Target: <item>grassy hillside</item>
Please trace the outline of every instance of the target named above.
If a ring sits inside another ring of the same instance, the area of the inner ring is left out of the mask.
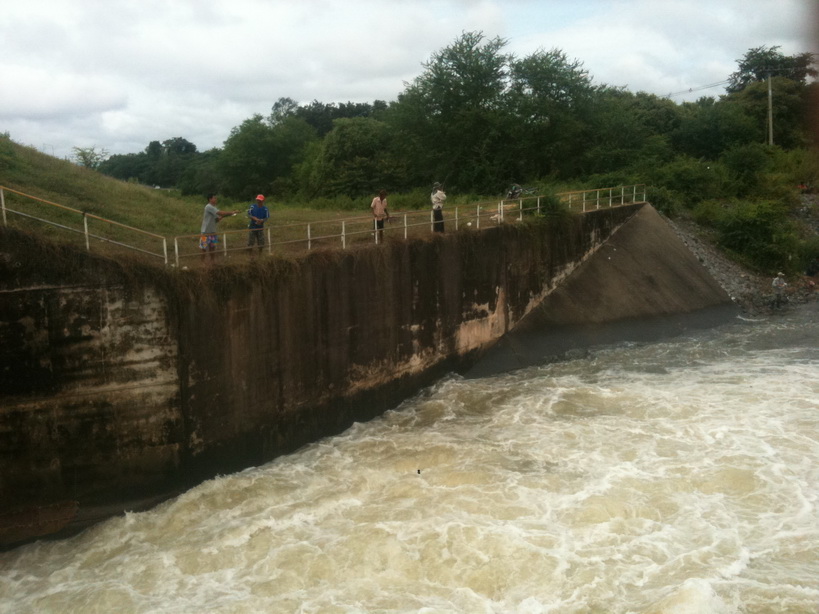
[[[18,145],[6,137],[0,137],[0,184],[23,193],[58,204],[90,213],[124,224],[164,235],[174,235],[197,232],[205,199],[183,198],[176,194],[110,178],[94,171],[41,153],[33,148]],[[6,206],[33,207],[32,201],[6,193]]]
[[[82,243],[83,215],[41,202],[36,199],[101,217],[114,222],[169,238],[186,235],[195,235],[199,232],[205,197],[182,197],[178,192],[158,189],[114,179],[65,160],[58,159],[12,141],[6,136],[0,135],[0,186],[7,188],[4,192],[6,208],[63,225],[78,232],[45,225],[29,218],[9,213],[9,221],[12,226],[60,242]],[[361,204],[361,211],[296,208],[267,200],[272,221],[277,228],[287,225],[363,216],[364,221],[369,219],[369,201]],[[163,249],[156,239],[89,218],[89,232],[132,245],[141,245],[156,255]],[[239,210],[241,215],[226,218],[220,225],[220,231],[239,231],[247,227],[247,219],[244,214],[249,202],[233,202],[220,198],[218,205],[223,210]],[[184,244],[187,252],[196,251],[195,240],[191,239]],[[233,245],[244,241],[243,236],[236,234]],[[21,196],[12,190],[31,197]]]
[[[20,145],[0,134],[0,186],[4,187],[5,207],[25,215],[8,214],[10,226],[62,243],[85,246],[84,223],[88,225],[93,252],[108,253],[113,240],[152,253],[154,261],[167,248],[170,259],[174,260],[174,237],[181,237],[178,244],[180,252],[186,263],[194,262],[199,254],[197,244],[205,197],[183,197],[176,191],[162,190],[114,179],[97,172],[42,153],[31,147]],[[313,247],[340,245],[341,220],[345,220],[346,245],[373,243],[370,197],[362,199],[321,200],[306,207],[268,200],[274,240],[280,243],[273,250],[278,254],[302,251],[307,243],[306,223],[312,224],[309,236]],[[408,231],[413,236],[429,236],[428,194],[418,193],[390,195],[390,209],[393,214],[399,211],[417,211],[409,224],[417,224]],[[220,198],[218,205],[221,210],[239,210],[239,216],[226,218],[219,225],[220,233],[232,231],[227,239],[231,250],[245,251],[248,202],[234,202]],[[450,220],[454,214],[451,205],[468,203],[471,211],[478,199],[471,195],[460,195],[450,201]],[[388,226],[387,235],[392,238],[403,237],[402,219],[397,218]],[[491,216],[497,200],[492,199],[483,215]],[[161,237],[148,236],[117,224],[138,229]],[[43,224],[33,217],[59,224],[64,227]],[[111,224],[98,220],[93,215],[117,223]],[[164,246],[161,238],[169,239]]]
[[[33,148],[16,144],[7,137],[0,135],[0,185],[54,203],[96,215],[124,224],[169,237],[198,233],[205,197],[182,197],[178,192],[156,189],[111,178],[94,171],[42,153]],[[281,203],[267,202],[279,223],[299,223],[344,216],[369,215],[369,201],[361,205],[361,211],[334,211],[326,208],[321,210],[287,207]],[[6,205],[11,208],[19,207],[25,212],[49,212],[48,218],[68,219],[54,208],[36,206],[31,200],[7,192]],[[226,218],[221,229],[238,229],[246,227],[247,219],[242,215],[235,218]],[[244,211],[250,204],[220,199],[218,206],[222,209]]]

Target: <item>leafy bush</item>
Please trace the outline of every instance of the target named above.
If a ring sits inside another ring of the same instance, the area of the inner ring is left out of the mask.
[[[567,203],[563,202],[554,192],[546,192],[540,195],[540,206],[539,211],[536,215],[541,218],[549,220],[565,220],[573,215]]]
[[[718,197],[726,195],[726,186],[728,182],[728,174],[724,166],[716,162],[706,162],[685,156],[681,156],[672,162],[661,167],[655,172],[650,183],[686,196],[683,204],[690,208],[705,199]]]
[[[819,236],[815,235],[801,242],[798,248],[798,264],[801,272],[808,274],[813,270],[811,266],[816,266],[817,261],[819,261]]]
[[[719,158],[728,170],[733,181],[733,191],[736,196],[745,196],[754,193],[764,181],[764,173],[771,167],[773,154],[769,146],[758,143],[750,143],[736,146],[728,150]]]
[[[717,228],[724,218],[726,209],[732,206],[724,201],[710,199],[702,201],[695,206],[692,212],[692,218],[697,224],[708,227]]]
[[[775,148],[772,163],[772,171],[786,178],[787,183],[795,187],[803,184],[807,189],[819,189],[819,154],[818,150],[800,149],[787,151]]]
[[[676,216],[683,207],[683,200],[681,195],[665,187],[647,186],[646,193],[646,197],[649,203],[656,209],[662,213],[671,217]]]
[[[778,269],[792,271],[799,266],[796,258],[799,252],[800,242],[793,222],[788,218],[787,209],[781,203],[768,201],[758,202],[736,202],[716,215],[715,224],[721,246],[740,255],[752,265],[769,272]]]

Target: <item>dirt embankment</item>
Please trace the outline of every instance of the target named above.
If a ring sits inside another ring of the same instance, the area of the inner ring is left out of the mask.
[[[768,314],[776,311],[772,305],[773,294],[772,285],[772,277],[758,274],[729,259],[705,237],[703,232],[696,224],[678,219],[674,220],[668,219],[669,224],[715,279],[726,291],[740,308],[748,315]],[[800,304],[815,301],[819,295],[819,276],[809,277],[804,274],[788,279],[786,294],[789,304]]]

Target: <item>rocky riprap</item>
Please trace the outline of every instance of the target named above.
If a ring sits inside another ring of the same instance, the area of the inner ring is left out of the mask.
[[[684,242],[743,312],[749,315],[769,314],[776,311],[772,305],[773,296],[772,277],[760,275],[731,260],[718,249],[714,245],[700,227],[686,220],[666,218],[671,226]],[[788,285],[786,289],[787,304],[801,304],[816,300],[819,286],[819,275],[812,277],[800,275],[788,279]],[[817,216],[813,214],[812,208],[819,206],[814,195],[803,196],[810,219],[815,222]]]

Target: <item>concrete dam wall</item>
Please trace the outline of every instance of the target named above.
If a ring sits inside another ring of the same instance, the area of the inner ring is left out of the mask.
[[[168,493],[216,475],[256,465],[382,413],[449,372],[466,372],[512,331],[560,331],[584,323],[602,324],[696,312],[730,304],[729,298],[650,206],[633,205],[550,220],[435,236],[423,241],[400,241],[348,251],[317,252],[295,261],[274,259],[204,271],[159,270],[116,262],[53,246],[47,247],[4,229],[0,246],[0,544],[61,527],[59,518],[48,524],[49,505],[75,526],[111,512],[136,508],[135,501]],[[41,268],[19,267],[22,258],[52,263]],[[43,516],[39,523],[22,521],[30,509]]]

